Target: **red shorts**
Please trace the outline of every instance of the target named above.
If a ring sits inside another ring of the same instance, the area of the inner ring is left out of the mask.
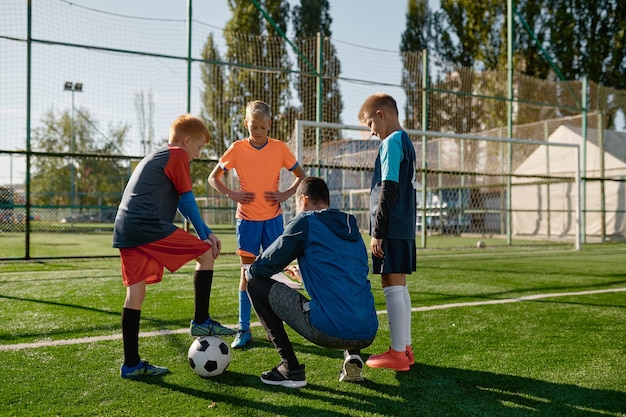
[[[122,277],[124,286],[129,286],[145,280],[148,285],[162,281],[163,268],[167,268],[170,272],[174,272],[187,263],[203,254],[211,249],[211,245],[187,232],[179,228],[174,233],[157,241],[136,247],[126,248],[120,248]]]

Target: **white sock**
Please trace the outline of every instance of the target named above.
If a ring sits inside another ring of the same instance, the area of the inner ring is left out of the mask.
[[[404,291],[405,293],[405,287],[396,285],[383,288],[384,295],[385,295],[388,317],[389,326],[391,337],[391,348],[396,351],[404,352],[406,348],[406,339],[405,335],[406,327],[406,312]]]
[[[406,328],[405,332],[406,342],[405,341],[406,346],[412,346],[412,330],[411,325],[412,327],[411,301],[409,292],[408,285],[404,287],[404,293],[405,305],[407,310],[406,321]]]

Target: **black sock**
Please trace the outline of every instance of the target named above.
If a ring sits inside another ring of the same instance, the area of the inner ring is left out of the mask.
[[[133,367],[139,363],[141,359],[139,353],[138,340],[140,317],[141,311],[127,308],[123,308],[121,319],[123,339],[124,357],[124,363],[126,366]]]
[[[209,312],[209,304],[214,270],[196,270],[194,274],[194,321],[199,324],[203,323],[210,317]]]

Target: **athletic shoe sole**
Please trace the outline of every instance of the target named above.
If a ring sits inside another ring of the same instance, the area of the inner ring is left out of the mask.
[[[339,379],[340,382],[359,382],[363,381],[362,370],[363,362],[356,359],[351,359],[344,363]]]
[[[272,380],[265,379],[262,377],[259,379],[265,384],[275,386],[282,386],[288,388],[300,388],[306,386],[307,384],[306,380],[301,381],[289,380],[276,381]]]

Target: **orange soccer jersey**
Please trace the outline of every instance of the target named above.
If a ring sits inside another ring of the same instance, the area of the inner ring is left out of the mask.
[[[235,169],[237,173],[241,190],[255,192],[255,200],[249,204],[238,203],[237,208],[236,218],[255,221],[260,221],[272,219],[282,213],[280,205],[272,205],[263,198],[264,192],[279,190],[280,173],[282,168],[292,171],[297,165],[297,160],[285,143],[268,137],[268,141],[261,149],[253,147],[249,140],[245,139],[234,142],[224,154],[220,160],[220,167],[225,170]]]

